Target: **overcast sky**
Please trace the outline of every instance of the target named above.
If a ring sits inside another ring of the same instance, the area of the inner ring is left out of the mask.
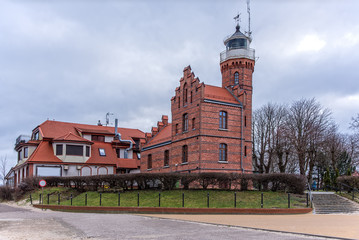
[[[13,149],[16,138],[21,134],[30,135],[33,128],[48,119],[62,121],[91,124],[96,124],[98,120],[104,122],[107,111],[115,114],[111,118],[119,117],[120,126],[140,129],[147,132],[160,119],[162,114],[170,115],[170,101],[182,75],[183,68],[189,65],[203,83],[221,86],[221,77],[219,65],[219,54],[224,50],[223,39],[235,31],[234,15],[241,13],[241,31],[247,30],[248,22],[245,0],[208,0],[154,1],[66,0],[35,0],[31,1],[1,0],[0,5],[0,122],[0,156],[7,156],[13,166],[17,160]],[[251,0],[251,27],[253,39],[251,47],[255,48],[257,60],[253,78],[254,88],[253,97],[254,109],[268,102],[290,103],[301,98],[315,98],[325,107],[330,109],[342,132],[348,132],[349,121],[359,112],[359,1],[353,0],[332,1],[312,0]]]

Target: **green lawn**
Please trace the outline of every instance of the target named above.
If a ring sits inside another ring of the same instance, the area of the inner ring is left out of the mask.
[[[234,198],[235,192],[226,190],[176,190],[168,191],[143,190],[139,191],[128,191],[120,194],[120,206],[133,207],[137,207],[138,203],[138,193],[139,195],[139,207],[159,207],[159,192],[161,195],[161,207],[182,207],[182,194],[184,194],[184,207],[189,208],[207,208],[207,194],[209,194],[209,208],[230,208],[234,207]],[[96,192],[87,192],[79,194],[75,190],[66,188],[44,188],[43,203],[47,205],[47,194],[49,194],[49,204],[58,204],[58,195],[60,192],[60,205],[71,205],[70,197],[73,193],[72,206],[85,206],[85,200],[87,194],[87,206],[100,206],[100,193]],[[255,191],[238,191],[236,194],[236,208],[261,208],[261,192]],[[263,197],[264,201],[263,208],[288,208],[288,194],[281,192],[264,192]],[[118,206],[118,193],[101,193],[101,206]],[[291,200],[291,208],[306,208],[306,195],[290,194]],[[38,203],[40,190],[32,193],[33,203]]]

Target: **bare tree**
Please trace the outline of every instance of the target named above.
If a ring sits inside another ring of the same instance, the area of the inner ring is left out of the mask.
[[[317,149],[323,140],[323,133],[332,125],[331,112],[327,109],[323,109],[321,105],[314,99],[302,99],[293,103],[289,110],[286,125],[289,140],[294,149],[298,161],[299,171],[301,175],[305,175],[309,169],[309,175],[308,179],[311,180],[311,176],[317,153]]]
[[[284,107],[276,104],[269,103],[254,111],[253,116],[253,162],[256,170],[262,173],[269,173],[279,168],[280,172],[285,172],[286,167],[289,159],[289,147],[285,140],[284,128],[285,118],[288,110]]]
[[[5,185],[5,178],[7,171],[7,156],[3,157],[1,157],[0,160],[0,180],[4,181],[3,182],[3,185]]]

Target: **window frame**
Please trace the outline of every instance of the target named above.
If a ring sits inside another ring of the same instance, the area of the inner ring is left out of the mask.
[[[219,128],[222,129],[228,129],[228,113],[225,111],[220,111],[219,114]]]
[[[182,164],[184,164],[188,163],[188,145],[183,145],[182,148]]]
[[[228,145],[224,143],[220,143],[219,146],[219,162],[228,162]]]
[[[188,130],[188,121],[189,123],[188,118],[188,113],[184,113],[182,117],[182,130],[183,132],[187,132]]]
[[[234,85],[238,85],[239,83],[239,74],[240,73],[236,72],[234,74]]]
[[[28,151],[29,151],[28,147],[24,147],[23,156],[23,158],[28,158]]]
[[[169,150],[165,150],[164,153],[164,167],[168,167],[169,165]]]
[[[147,169],[152,169],[152,154],[149,154],[147,157]]]
[[[78,145],[66,144],[66,155],[73,156],[83,156],[84,154],[83,145]],[[77,155],[76,151],[79,151],[79,150],[81,147],[82,151],[81,149],[82,154],[79,154],[79,152],[78,153]],[[69,149],[73,148],[72,149],[72,150]],[[75,150],[76,149],[78,150]]]
[[[98,149],[99,153],[99,156],[104,157],[106,156],[106,152],[104,148],[100,148]]]
[[[86,157],[90,157],[90,153],[91,151],[90,146],[85,146],[85,155]]]
[[[56,156],[62,156],[63,154],[63,144],[56,144],[55,146]]]

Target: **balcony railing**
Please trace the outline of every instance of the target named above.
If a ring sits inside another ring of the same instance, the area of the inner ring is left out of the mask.
[[[247,58],[253,60],[255,60],[255,50],[250,48],[251,49],[233,49],[224,51],[221,53],[220,54],[220,61],[221,63],[229,59],[238,58]]]
[[[29,141],[31,138],[30,136],[26,135],[19,135],[21,136],[17,137],[15,145],[16,146],[21,143],[25,143]]]

